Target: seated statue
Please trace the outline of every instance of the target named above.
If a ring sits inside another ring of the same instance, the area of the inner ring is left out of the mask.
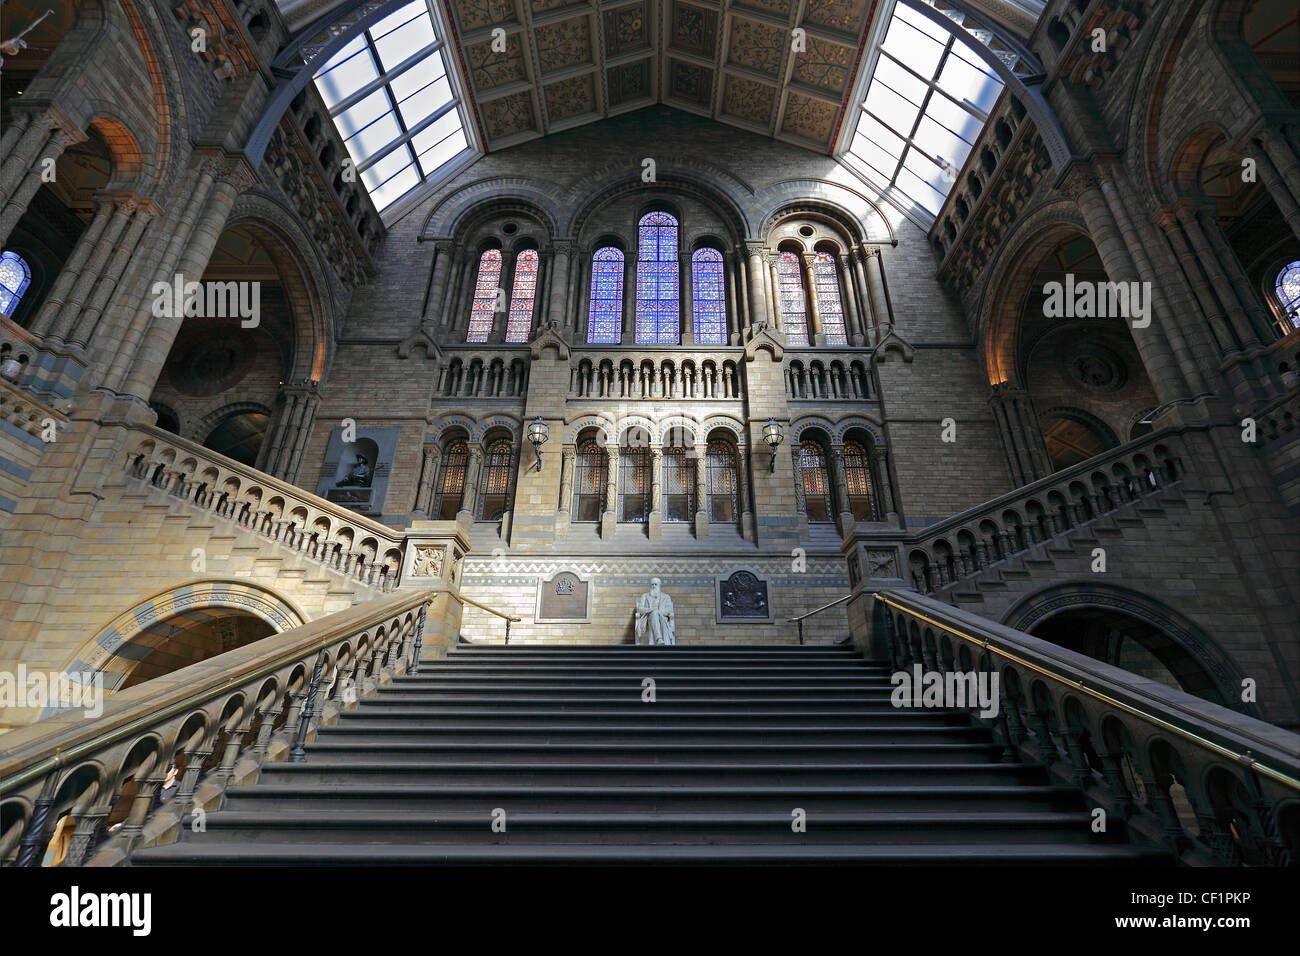
[[[671,598],[661,590],[661,581],[657,577],[651,579],[651,589],[638,599],[635,611],[635,632],[637,644],[668,645],[675,645],[675,625],[673,603]]]
[[[372,479],[372,470],[365,456],[357,455],[354,465],[345,477],[337,483],[337,487],[369,487]]]

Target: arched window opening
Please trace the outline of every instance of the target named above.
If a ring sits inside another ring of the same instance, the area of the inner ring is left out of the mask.
[[[779,287],[778,292],[783,326],[787,345],[808,345],[806,308],[799,255],[791,252],[784,252],[779,255],[777,270]]]
[[[11,318],[31,281],[31,271],[27,262],[19,255],[11,251],[4,251],[0,256],[0,314],[7,318]]]
[[[480,507],[481,511],[480,518],[486,521],[499,520],[506,509],[512,457],[511,443],[503,438],[492,443],[487,450],[486,455]]]
[[[708,344],[725,345],[727,341],[723,263],[722,255],[717,249],[701,248],[694,253],[692,260],[694,331],[695,344]]]
[[[1284,317],[1292,329],[1300,327],[1300,261],[1293,261],[1283,268],[1278,275],[1276,280],[1275,289]]]
[[[855,520],[862,521],[879,520],[876,507],[869,455],[863,446],[855,442],[846,442],[844,446],[844,454],[845,476],[850,510]]]
[[[537,250],[521,250],[516,260],[516,268],[514,277],[511,302],[507,324],[506,341],[513,343],[527,342],[531,331],[539,260]]]
[[[440,473],[438,494],[434,509],[438,518],[444,520],[454,520],[462,502],[468,461],[468,444],[462,440],[450,442],[445,449]]]
[[[502,267],[502,258],[500,250],[488,249],[481,255],[467,338],[468,343],[487,343],[492,329]]]
[[[668,521],[691,521],[695,513],[696,465],[694,458],[688,458],[686,449],[682,447],[670,447],[665,450],[663,458],[664,480],[664,519]]]
[[[240,412],[225,417],[212,430],[203,442],[204,447],[248,466],[254,466],[268,427],[268,415],[258,412]]]
[[[607,473],[605,452],[594,440],[587,440],[580,444],[576,452],[573,509],[573,521],[599,521],[606,490]]]
[[[721,440],[708,443],[706,454],[706,487],[709,500],[709,520],[713,523],[728,523],[736,521],[738,484],[735,458],[729,445]]]
[[[620,469],[619,520],[626,522],[646,522],[649,513],[651,482],[648,449],[641,447],[623,447],[620,452]]]
[[[678,221],[666,212],[651,212],[640,220],[638,234],[636,340],[637,344],[679,344],[679,306]]]
[[[847,345],[845,323],[834,256],[825,252],[819,252],[815,257],[813,265],[814,290],[824,338],[827,345]]]
[[[624,254],[617,247],[604,247],[593,253],[587,341],[591,344],[620,344],[621,326],[623,300]]]
[[[815,441],[805,441],[800,444],[799,457],[799,470],[803,493],[805,512],[808,521],[825,523],[832,522],[830,500],[830,484],[825,455],[821,447]]]

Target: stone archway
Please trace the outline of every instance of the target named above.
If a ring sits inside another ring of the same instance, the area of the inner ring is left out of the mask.
[[[98,630],[93,638],[81,647],[64,672],[72,674],[101,673],[106,689],[117,690],[133,682],[132,675],[166,640],[189,632],[186,645],[198,649],[209,638],[235,640],[234,647],[306,624],[308,618],[292,604],[267,589],[235,581],[211,580],[196,582],[163,592],[135,605]],[[235,621],[234,634],[213,626],[219,621]],[[223,645],[217,653],[233,647]]]

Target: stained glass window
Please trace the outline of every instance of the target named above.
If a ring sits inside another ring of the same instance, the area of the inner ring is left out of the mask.
[[[1293,261],[1284,268],[1279,274],[1276,281],[1276,293],[1287,319],[1292,327],[1300,328],[1300,261]]]
[[[468,447],[465,441],[453,441],[445,448],[439,479],[439,489],[434,511],[438,518],[446,520],[453,520],[459,510],[463,495],[468,459]]]
[[[730,445],[724,441],[713,441],[708,444],[706,455],[706,485],[709,497],[710,521],[720,523],[736,521],[737,477],[734,457]]]
[[[593,256],[587,342],[594,344],[620,344],[623,301],[624,256],[622,251],[614,247],[606,247],[596,250]]]
[[[641,344],[677,344],[679,340],[679,303],[678,225],[675,218],[664,212],[652,212],[640,219],[638,241],[636,327],[636,343]]]
[[[500,250],[488,249],[481,255],[468,332],[467,343],[487,343],[492,329],[502,266],[502,258]]]
[[[844,456],[845,476],[850,509],[856,521],[877,520],[868,453],[863,446],[855,442],[846,442],[844,446]]]
[[[818,311],[821,321],[822,331],[827,345],[847,345],[845,324],[834,255],[824,252],[820,252],[815,255],[813,266],[813,279]]]
[[[820,446],[814,441],[806,441],[801,444],[799,452],[799,479],[802,483],[805,513],[810,522],[828,522],[832,520],[829,501],[830,485],[825,456]]]
[[[798,254],[790,252],[784,252],[779,255],[777,267],[779,287],[778,292],[783,327],[787,345],[808,345],[806,306],[801,273],[801,263]]]
[[[579,445],[576,452],[572,519],[576,521],[596,521],[600,519],[606,493],[607,472],[605,452],[594,440],[587,440]]]
[[[500,519],[505,509],[510,473],[511,455],[511,444],[506,440],[502,439],[493,442],[487,449],[481,497],[481,519],[491,521]]]
[[[31,272],[29,266],[22,257],[11,251],[0,252],[0,315],[11,318],[31,280]]]
[[[620,520],[626,522],[645,522],[648,516],[651,487],[648,450],[642,447],[623,447],[620,456]]]
[[[525,250],[520,252],[517,258],[506,335],[506,342],[527,342],[531,329],[539,258],[536,250]]]
[[[701,248],[695,252],[692,259],[693,301],[695,343],[725,345],[727,341],[725,307],[723,262],[722,255],[717,249]]]
[[[687,457],[686,449],[681,447],[666,448],[663,457],[663,469],[664,519],[670,521],[691,521],[695,511],[696,472],[694,459]]]

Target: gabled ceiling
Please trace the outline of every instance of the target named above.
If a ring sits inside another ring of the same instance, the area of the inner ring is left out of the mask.
[[[847,102],[867,25],[877,0],[490,0],[441,0],[452,13],[462,64],[471,84],[473,104],[487,149],[495,149],[659,102],[821,152],[829,152]],[[505,31],[505,52],[493,51],[493,38],[497,30]],[[793,53],[795,28],[803,29],[803,52]]]

